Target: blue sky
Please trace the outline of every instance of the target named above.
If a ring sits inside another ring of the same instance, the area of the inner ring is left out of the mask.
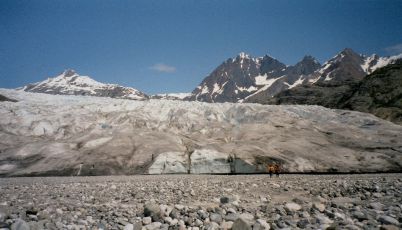
[[[99,81],[131,86],[150,94],[166,92],[190,92],[216,67],[228,58],[244,51],[254,56],[270,55],[287,64],[294,64],[307,54],[312,55],[322,62],[333,56],[344,48],[349,47],[360,53],[369,54],[391,55],[402,51],[402,1],[392,1],[382,0],[374,1],[360,0],[278,1],[256,0],[238,1],[234,0],[164,1],[141,0],[137,1],[110,0],[84,1],[34,0],[26,1],[0,0],[0,88],[13,88],[54,76],[68,68],[74,69],[82,75],[88,75]]]

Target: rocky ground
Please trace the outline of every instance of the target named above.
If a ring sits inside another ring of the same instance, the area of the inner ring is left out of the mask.
[[[402,174],[362,174],[360,175],[282,175],[278,178],[265,175],[241,175],[237,176],[197,175],[128,176],[92,177],[6,178],[0,179],[0,229],[174,229],[345,229],[399,229],[402,225]]]

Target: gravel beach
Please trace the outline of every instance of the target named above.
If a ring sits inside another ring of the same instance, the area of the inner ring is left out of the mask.
[[[313,175],[289,174],[271,178],[267,175],[184,175],[77,177],[60,177],[0,178],[0,229],[174,229],[331,229],[400,229],[402,220],[402,174]]]

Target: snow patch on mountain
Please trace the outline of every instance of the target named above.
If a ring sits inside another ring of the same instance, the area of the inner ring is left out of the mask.
[[[268,75],[266,74],[262,75],[259,75],[255,77],[255,84],[258,86],[262,86],[260,85],[264,86],[270,84],[270,80],[273,80],[271,79],[267,79],[268,77]]]
[[[367,58],[362,66],[363,70],[364,70],[368,73],[371,73],[375,71],[376,69],[381,68],[385,66],[395,62],[397,60],[402,59],[402,54],[398,54],[400,55],[397,55],[389,57],[379,57],[375,55],[373,55]],[[372,64],[374,60],[376,61],[375,64]]]
[[[289,88],[287,89],[290,89],[302,84],[303,84],[304,80],[304,76],[300,76],[293,84],[290,84],[286,82],[285,83]]]
[[[272,78],[267,80],[265,85],[252,94],[251,94],[245,98],[243,99],[247,99],[257,94],[266,90],[270,87],[278,80],[285,77],[284,74],[283,76],[276,78]],[[244,100],[240,101],[238,102],[243,102]]]

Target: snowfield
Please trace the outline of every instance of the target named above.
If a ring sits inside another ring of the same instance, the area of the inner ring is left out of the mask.
[[[318,106],[286,106],[224,103],[220,104],[166,100],[156,100],[138,101],[86,96],[52,95],[4,89],[0,89],[0,94],[19,101],[17,102],[0,102],[0,175],[7,176],[36,175],[105,175],[128,174],[201,173],[227,174],[232,173],[253,173],[264,172],[268,163],[277,162],[282,164],[285,172],[355,172],[400,171],[402,167],[402,127],[368,114],[350,111],[329,109]]]

